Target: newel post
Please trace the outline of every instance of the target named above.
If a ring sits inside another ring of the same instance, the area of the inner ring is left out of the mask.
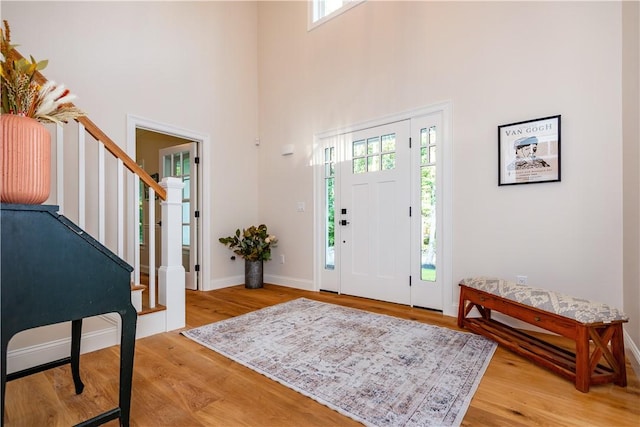
[[[166,306],[166,330],[169,331],[184,327],[186,322],[185,295],[185,270],[182,264],[182,190],[184,185],[180,179],[171,177],[163,179],[160,184],[166,191],[167,195],[166,200],[161,202],[161,216],[162,220],[161,233],[161,265],[158,272],[158,297],[159,303]]]

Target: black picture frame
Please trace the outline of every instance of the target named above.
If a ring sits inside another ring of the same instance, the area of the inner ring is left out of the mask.
[[[502,125],[498,126],[498,186],[552,182],[561,182],[561,114],[540,118]]]

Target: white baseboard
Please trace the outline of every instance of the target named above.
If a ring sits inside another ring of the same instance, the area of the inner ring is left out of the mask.
[[[629,336],[630,335],[625,333],[624,337],[625,345],[625,354],[628,358],[630,363],[631,364],[635,374],[640,377],[640,351],[638,347]]]
[[[310,291],[318,291],[315,289],[313,280],[300,279],[284,276],[275,275],[271,275],[265,274],[264,278],[264,282],[282,286],[290,287],[292,288]]]
[[[7,352],[7,372],[10,373],[33,367],[70,356],[71,342],[71,337],[69,337],[41,343],[25,347],[12,350]],[[110,326],[102,329],[82,334],[81,343],[81,354],[86,353],[119,344],[119,335],[117,323],[111,318],[107,316],[101,316]]]
[[[289,287],[303,290],[316,291],[313,281],[311,280],[300,279],[284,276],[265,274],[264,277],[264,282],[267,283]],[[244,275],[238,275],[219,279],[211,280],[207,286],[201,290],[206,291],[225,288],[227,287],[236,286],[244,283]]]
[[[220,279],[216,279],[212,280],[207,284],[206,283],[202,290],[206,291],[225,288],[227,287],[236,286],[244,283],[244,275],[240,275],[236,276],[233,276]]]
[[[449,305],[445,304],[443,308],[443,314],[450,317],[454,317],[457,318],[458,312],[458,307],[459,307],[458,303],[453,303]]]
[[[137,316],[136,340],[142,338],[160,333],[166,332],[166,312],[164,310]]]
[[[70,331],[68,337],[53,340],[11,350],[7,354],[7,372],[12,373],[70,356],[71,344]],[[97,330],[83,333],[81,339],[81,354],[87,353],[120,344],[119,323],[119,316],[112,314],[98,316],[106,322],[107,326]],[[164,310],[143,315],[138,317],[136,332],[136,339],[142,338],[166,331],[166,318]]]

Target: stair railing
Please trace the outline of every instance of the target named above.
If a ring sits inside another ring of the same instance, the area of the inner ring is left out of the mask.
[[[184,326],[184,271],[181,258],[181,227],[182,181],[176,178],[165,178],[159,184],[87,116],[77,118],[78,191],[77,204],[77,225],[86,230],[90,225],[86,216],[87,208],[87,195],[86,180],[90,178],[97,181],[97,218],[92,218],[95,238],[122,258],[134,265],[134,281],[139,284],[140,272],[139,252],[134,248],[139,247],[140,235],[137,230],[139,219],[139,182],[143,183],[148,192],[150,201],[155,200],[156,194],[161,200],[162,229],[161,236],[161,262],[158,279],[160,303],[166,306],[167,315],[166,330],[176,329]],[[65,190],[69,190],[64,178],[65,172],[65,129],[69,124],[55,126],[55,151],[56,177],[55,182],[56,200],[62,214],[68,215],[65,204]],[[128,197],[129,208],[133,210],[134,225],[129,227],[129,233],[137,240],[129,260],[125,257],[125,168],[132,174],[135,185],[134,193]],[[156,274],[155,233],[150,232],[148,244],[149,248],[149,307],[153,309],[156,305]],[[100,143],[97,147],[97,178],[93,175],[87,175],[86,159],[88,146],[84,140],[87,134]],[[107,197],[114,199],[116,207],[113,220],[117,226],[115,244],[107,245]],[[116,162],[115,182],[115,190],[107,191],[105,150],[111,153]],[[42,85],[48,81],[41,72],[36,72],[33,77],[38,84]],[[149,225],[156,224],[155,209],[147,209]],[[20,59],[22,55],[14,49],[14,60]]]

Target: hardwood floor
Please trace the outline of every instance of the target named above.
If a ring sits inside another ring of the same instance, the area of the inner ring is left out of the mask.
[[[176,331],[137,340],[131,422],[131,426],[261,426],[355,426],[360,424],[332,410],[185,338]],[[640,382],[628,363],[628,387],[624,388],[612,385],[594,386],[588,394],[578,392],[571,383],[499,347],[488,368],[465,416],[462,426],[640,426]],[[82,395],[75,395],[69,365],[7,383],[5,426],[67,426],[80,422],[117,405],[118,391],[119,347],[112,347],[82,355],[80,368],[86,386]],[[187,328],[194,327],[235,316],[271,305],[301,297],[339,304],[456,329],[455,319],[431,311],[336,294],[308,292],[266,284],[264,289],[247,290],[240,286],[208,292],[187,291]],[[564,339],[558,337],[554,342],[564,344]],[[117,426],[117,420],[105,425]]]

